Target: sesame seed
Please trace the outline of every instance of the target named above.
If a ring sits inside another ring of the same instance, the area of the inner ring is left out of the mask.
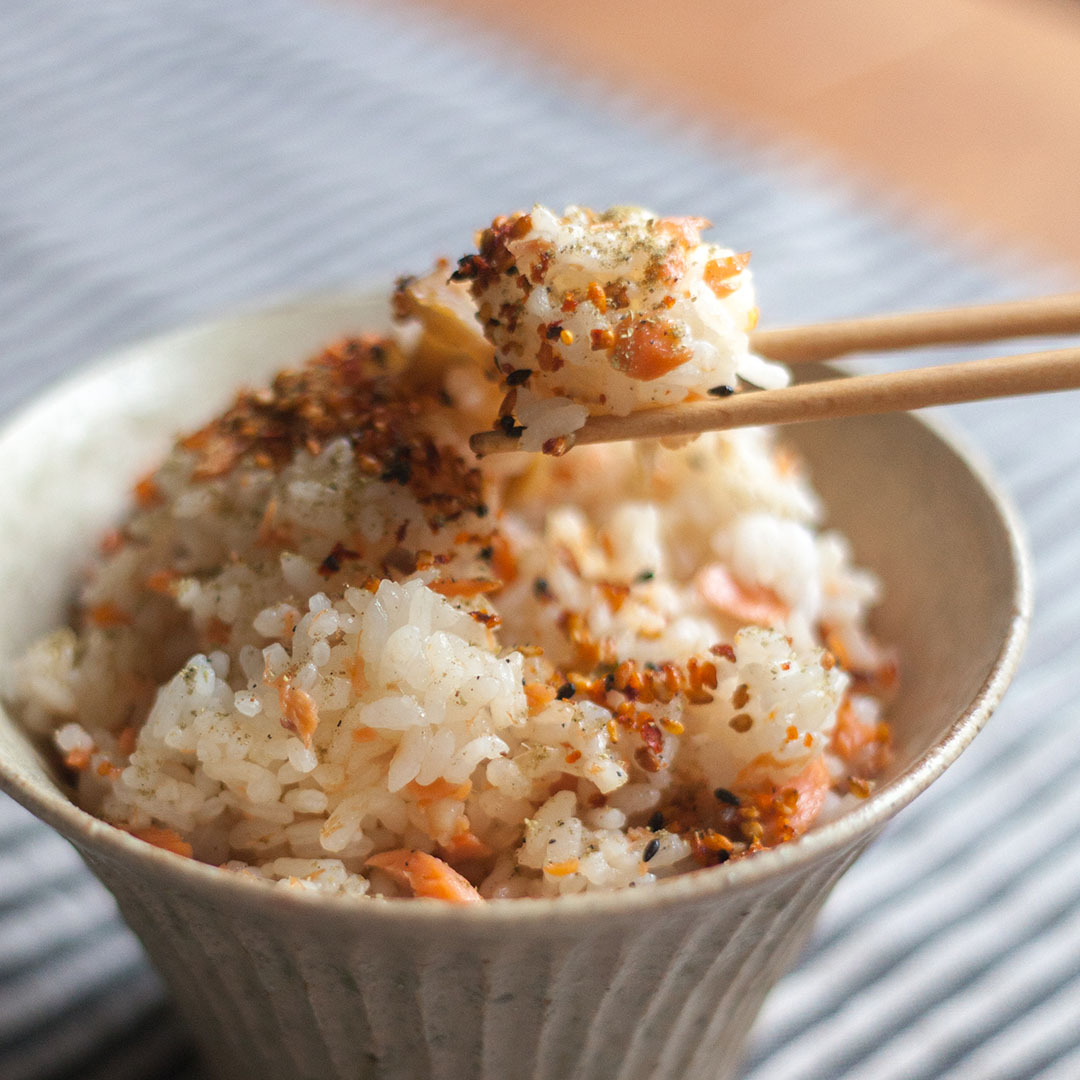
[[[499,418],[499,425],[504,434],[513,438],[520,438],[524,430],[524,427],[516,424],[513,416],[509,414]]]
[[[723,787],[718,787],[713,792],[714,796],[717,800],[732,806],[738,807],[740,804],[740,798],[728,789]]]
[[[660,847],[660,843],[659,839],[654,837],[648,843],[645,847],[643,853],[642,858],[644,862],[648,862],[652,860],[659,851]]]
[[[662,812],[658,810],[651,816],[647,824],[647,827],[650,831],[655,832],[659,831],[664,825],[664,816]]]
[[[746,733],[753,727],[753,719],[748,713],[740,713],[729,720],[729,726],[738,733]]]

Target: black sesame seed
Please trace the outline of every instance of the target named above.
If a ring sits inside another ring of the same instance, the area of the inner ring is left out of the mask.
[[[654,571],[648,569],[641,572],[636,576],[635,581],[639,583],[643,583],[652,580],[655,576]]]
[[[459,281],[476,280],[479,270],[477,255],[467,255],[459,259],[457,268],[450,275],[448,280],[455,281]]]
[[[719,385],[709,389],[708,394],[713,396],[722,397],[726,397],[735,393],[735,387],[728,385]]]
[[[730,854],[728,851],[721,849],[715,853],[716,860],[718,865],[726,862],[730,858]]]
[[[713,793],[715,798],[720,801],[729,805],[736,807],[740,805],[740,798],[728,789],[721,787],[717,787]]]
[[[320,565],[320,570],[328,574],[337,573],[341,567],[341,560],[336,550],[329,553],[324,559]]]
[[[524,427],[516,423],[512,415],[508,414],[499,418],[497,426],[505,435],[514,438],[520,438],[524,431]]]
[[[523,368],[511,371],[506,377],[506,381],[509,386],[514,387],[520,386],[528,380],[532,373],[532,369]]]
[[[655,832],[659,831],[664,825],[664,816],[662,812],[658,810],[651,816],[647,824],[647,827],[650,831]]]
[[[379,479],[384,483],[396,482],[403,486],[410,482],[412,474],[412,464],[409,458],[409,450],[400,448],[395,451],[393,458],[386,466]]]
[[[546,579],[542,578],[536,578],[533,583],[533,589],[534,595],[538,598],[544,598],[550,596],[550,588]]]
[[[549,324],[545,332],[545,336],[549,341],[558,339],[560,337],[562,330],[562,325],[559,323]]]
[[[478,553],[479,558],[483,560],[490,560],[493,556],[493,546],[485,546],[480,549]]]
[[[483,503],[479,503],[474,509],[475,514],[480,517],[484,517],[488,514],[489,510],[488,506]]]
[[[642,858],[644,862],[648,862],[657,855],[660,849],[660,840],[657,838],[652,838],[645,847],[643,853]]]
[[[556,692],[556,698],[559,700],[565,700],[575,695],[575,688],[572,683],[566,682],[560,686]]]

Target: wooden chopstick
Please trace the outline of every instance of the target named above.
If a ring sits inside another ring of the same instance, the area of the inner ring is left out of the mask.
[[[873,352],[931,345],[973,343],[1004,339],[1080,332],[1080,292],[1020,301],[870,317],[789,328],[759,330],[751,335],[752,349],[762,355],[788,364],[836,358],[854,352]]]
[[[889,373],[828,379],[776,390],[750,391],[719,400],[643,410],[624,417],[609,415],[589,417],[584,426],[565,439],[565,447],[600,442],[693,435],[706,431],[767,424],[781,424],[914,409],[1000,397],[1080,388],[1080,347],[1028,354],[984,359]],[[469,445],[479,455],[520,449],[520,441],[498,429],[472,435]]]

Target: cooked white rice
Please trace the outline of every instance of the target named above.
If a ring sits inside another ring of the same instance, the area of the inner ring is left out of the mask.
[[[878,597],[873,577],[853,567],[843,538],[819,529],[819,504],[792,458],[763,429],[708,436],[683,449],[639,453],[625,444],[582,448],[561,459],[531,455],[472,467],[464,440],[500,392],[481,372],[491,357],[442,306],[418,303],[425,331],[407,356],[391,342],[350,341],[240,400],[224,417],[181,441],[160,468],[136,487],[136,507],[114,535],[80,597],[80,622],[36,641],[18,666],[17,695],[26,725],[52,739],[73,774],[82,806],[153,843],[261,879],[352,895],[427,895],[458,899],[545,895],[630,886],[748,854],[795,835],[853,790],[862,795],[885,750],[877,691],[892,677],[888,658],[865,633],[866,610]]]

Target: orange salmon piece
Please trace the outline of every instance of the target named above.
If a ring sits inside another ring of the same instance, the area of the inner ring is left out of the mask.
[[[438,778],[430,784],[423,785],[414,780],[409,782],[406,786],[406,790],[417,796],[418,804],[422,807],[428,806],[445,798],[461,801],[465,800],[472,791],[472,783],[469,779],[459,785],[450,782],[443,778]]]
[[[706,263],[704,274],[705,282],[718,298],[722,298],[734,292],[739,285],[731,280],[742,272],[748,264],[750,259],[750,252],[744,252],[716,260],[711,260]]]
[[[649,381],[659,378],[692,358],[692,352],[682,344],[674,328],[668,323],[642,319],[634,323],[628,334],[621,327],[612,360],[612,366],[632,378]]]
[[[90,622],[96,626],[107,629],[130,625],[133,621],[131,615],[114,603],[107,601],[88,609],[87,616]]]
[[[790,610],[772,589],[762,586],[747,586],[738,581],[722,563],[711,563],[704,567],[697,579],[696,588],[703,600],[718,611],[744,623],[765,626],[772,626],[786,618]]]
[[[148,576],[144,583],[145,587],[151,591],[170,597],[175,595],[175,586],[180,576],[175,570],[167,569],[159,569]]]
[[[492,569],[502,584],[509,584],[517,577],[517,561],[512,548],[509,542],[501,531],[495,531],[491,537],[492,558],[491,563]]]
[[[787,817],[787,823],[796,835],[803,833],[811,826],[823,807],[831,785],[831,779],[823,758],[819,756],[814,758],[802,771],[783,785],[783,791],[794,790],[798,796],[794,809]]]
[[[84,748],[78,747],[69,751],[64,758],[64,763],[67,767],[77,771],[82,771],[88,768],[91,760],[91,752]]]
[[[524,691],[530,716],[535,716],[556,698],[556,689],[545,683],[531,682],[525,684]]]
[[[131,835],[152,845],[188,858],[193,857],[193,847],[174,830],[156,826],[150,826],[145,828],[131,831]]]
[[[859,777],[869,777],[881,772],[888,763],[890,752],[890,732],[887,723],[869,724],[857,719],[849,700],[845,698],[838,711],[836,724],[830,740],[830,749]]]
[[[137,732],[134,726],[128,725],[121,730],[117,737],[117,749],[122,755],[129,756],[135,748],[137,736]]]
[[[453,863],[468,860],[487,858],[492,854],[492,848],[481,841],[467,826],[461,830],[455,833],[450,842],[443,848],[448,860]]]
[[[310,748],[313,734],[317,727],[319,720],[316,703],[305,691],[291,687],[285,682],[278,687],[279,699],[283,715],[281,722],[282,726],[300,737],[306,747]]]
[[[415,896],[435,899],[458,904],[482,903],[483,899],[473,885],[446,862],[425,852],[405,849],[397,849],[376,854],[367,859],[366,865],[386,871],[398,882],[411,888]]]
[[[151,473],[140,478],[133,486],[133,491],[137,504],[141,508],[146,508],[159,504],[163,499],[162,493]]]

